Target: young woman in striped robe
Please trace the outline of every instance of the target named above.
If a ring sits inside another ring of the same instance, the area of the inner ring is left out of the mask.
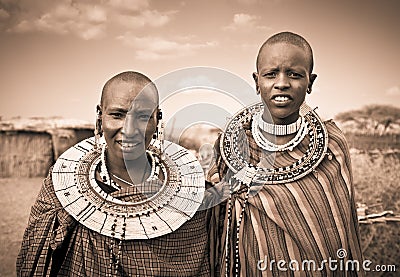
[[[230,121],[216,144],[216,149],[218,153],[216,165],[210,170],[209,179],[215,183],[224,180],[229,185],[230,195],[226,204],[225,222],[221,234],[221,276],[352,276],[363,275],[360,243],[349,152],[345,137],[333,121],[322,121],[316,113],[305,104],[306,94],[310,94],[316,75],[312,73],[313,67],[313,54],[310,46],[304,38],[294,33],[284,32],[271,37],[262,45],[257,58],[257,71],[253,75],[257,91],[263,101],[238,112]]]

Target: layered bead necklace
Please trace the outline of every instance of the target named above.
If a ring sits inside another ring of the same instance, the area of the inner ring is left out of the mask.
[[[291,151],[303,140],[307,133],[306,123],[304,119],[300,116],[298,120],[292,124],[286,125],[280,125],[270,124],[263,121],[262,116],[264,110],[260,109],[262,110],[253,116],[252,125],[252,131],[253,137],[258,146],[263,149],[270,152],[284,151],[287,150]],[[263,130],[270,134],[275,135],[285,135],[292,134],[297,132],[295,137],[288,142],[282,145],[275,144],[267,139],[265,137],[261,132],[259,126]]]

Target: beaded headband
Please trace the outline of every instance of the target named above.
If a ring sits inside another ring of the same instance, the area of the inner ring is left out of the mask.
[[[95,179],[96,169],[101,160],[101,148],[95,148],[95,139],[91,137],[75,145],[62,154],[56,162],[52,172],[52,177],[56,195],[65,210],[79,222],[88,228],[101,234],[123,240],[146,239],[157,237],[173,232],[194,216],[203,199],[205,187],[205,181],[202,167],[193,154],[185,148],[168,141],[164,141],[165,158],[161,161],[161,165],[167,173],[165,185],[154,195],[144,200],[137,202],[127,202],[113,197],[102,190]]]

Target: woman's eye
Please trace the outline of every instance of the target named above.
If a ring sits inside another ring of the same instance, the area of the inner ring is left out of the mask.
[[[268,72],[262,75],[265,77],[268,78],[275,78],[276,76],[276,72]]]
[[[110,115],[114,118],[122,118],[124,115],[121,113],[111,113]]]
[[[290,78],[300,78],[303,76],[301,74],[294,72],[289,72],[288,75]]]
[[[139,115],[139,118],[143,120],[147,120],[150,119],[151,116],[150,115],[142,114],[143,115]]]

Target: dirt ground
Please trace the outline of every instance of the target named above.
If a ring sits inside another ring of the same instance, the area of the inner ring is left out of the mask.
[[[3,179],[0,178],[0,187],[2,191],[0,198],[0,208],[1,212],[0,229],[0,277],[16,276],[15,267],[15,263],[18,253],[23,235],[24,230],[26,226],[31,207],[34,202],[42,184],[43,178],[25,178],[11,179],[7,178]]]

